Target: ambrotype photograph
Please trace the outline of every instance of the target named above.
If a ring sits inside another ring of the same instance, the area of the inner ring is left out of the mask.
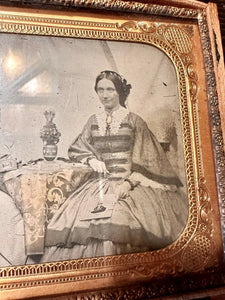
[[[188,219],[188,201],[178,80],[176,70],[172,61],[162,50],[147,44],[125,42],[10,34],[0,34],[1,79],[0,118],[0,267],[113,255],[159,250],[168,246],[178,239],[184,230]]]

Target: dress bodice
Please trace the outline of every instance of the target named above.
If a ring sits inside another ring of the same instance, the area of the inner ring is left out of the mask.
[[[127,177],[133,172],[137,172],[150,179],[159,183],[182,186],[181,182],[174,171],[164,151],[154,135],[149,129],[146,123],[140,117],[124,108],[121,108],[111,115],[111,123],[107,123],[106,113],[91,115],[81,134],[75,140],[69,148],[68,153],[71,160],[75,162],[87,163],[92,158],[96,158],[99,160],[104,161],[112,179],[117,180]]]
[[[91,143],[93,147],[100,155],[103,162],[104,160],[106,167],[110,174],[109,178],[115,180],[119,180],[126,177],[130,174],[131,166],[131,161],[133,149],[134,141],[134,131],[129,121],[129,117],[127,115],[122,121],[116,133],[113,133],[110,128],[110,126],[106,126],[105,134],[103,136],[99,128],[99,126],[96,119],[96,124],[92,124],[91,129]]]

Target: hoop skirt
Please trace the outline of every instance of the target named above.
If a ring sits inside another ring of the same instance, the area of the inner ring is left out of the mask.
[[[42,262],[108,255],[121,254],[160,249],[169,245],[177,239],[183,230],[187,221],[188,213],[188,204],[186,194],[181,190],[182,184],[170,164],[161,146],[143,120],[138,116],[132,113],[127,113],[121,120],[116,130],[105,129],[105,133],[101,128],[101,124],[97,115],[93,115],[88,121],[82,132],[69,148],[69,158],[75,162],[88,163],[89,159],[94,157],[104,162],[109,174],[104,176],[94,172],[91,178],[73,193],[58,210],[50,221],[46,230],[45,245],[45,252],[42,257]],[[119,186],[126,178],[133,183],[133,187],[128,196],[119,199],[115,197]]]

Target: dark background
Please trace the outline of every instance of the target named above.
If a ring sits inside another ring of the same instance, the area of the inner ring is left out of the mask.
[[[221,30],[222,41],[223,47],[224,57],[225,55],[225,0],[213,0],[209,1],[205,0],[201,0],[201,2],[208,3],[210,2],[218,4],[217,5],[218,11],[220,24]]]

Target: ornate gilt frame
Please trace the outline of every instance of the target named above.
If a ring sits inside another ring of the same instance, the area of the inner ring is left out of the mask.
[[[223,261],[223,247],[225,243],[225,222],[224,209],[225,205],[224,182],[225,172],[223,142],[220,113],[222,100],[221,79],[218,75],[221,70],[223,59],[219,42],[219,34],[216,21],[209,17],[211,12],[216,10],[213,5],[207,5],[194,1],[183,1],[179,4],[175,1],[170,1],[170,6],[161,1],[156,5],[145,1],[139,2],[114,0],[86,1],[79,0],[63,3],[77,9],[65,14],[61,11],[35,10],[24,8],[18,8],[0,7],[0,33],[11,33],[94,39],[128,41],[153,45],[159,48],[170,57],[177,71],[180,99],[180,107],[182,118],[184,148],[189,200],[189,220],[184,232],[174,243],[167,248],[151,252],[105,257],[83,259],[52,263],[8,267],[0,269],[0,298],[20,298],[76,292],[84,297],[90,294],[100,299],[125,299],[126,295],[132,299],[139,299],[169,292],[168,287],[170,281],[193,273],[198,274],[221,265]],[[164,291],[157,290],[153,294],[145,287],[146,282],[158,283],[161,279],[169,282],[163,283],[165,287]],[[125,286],[137,284],[133,289]],[[213,39],[217,34],[217,40]]]

